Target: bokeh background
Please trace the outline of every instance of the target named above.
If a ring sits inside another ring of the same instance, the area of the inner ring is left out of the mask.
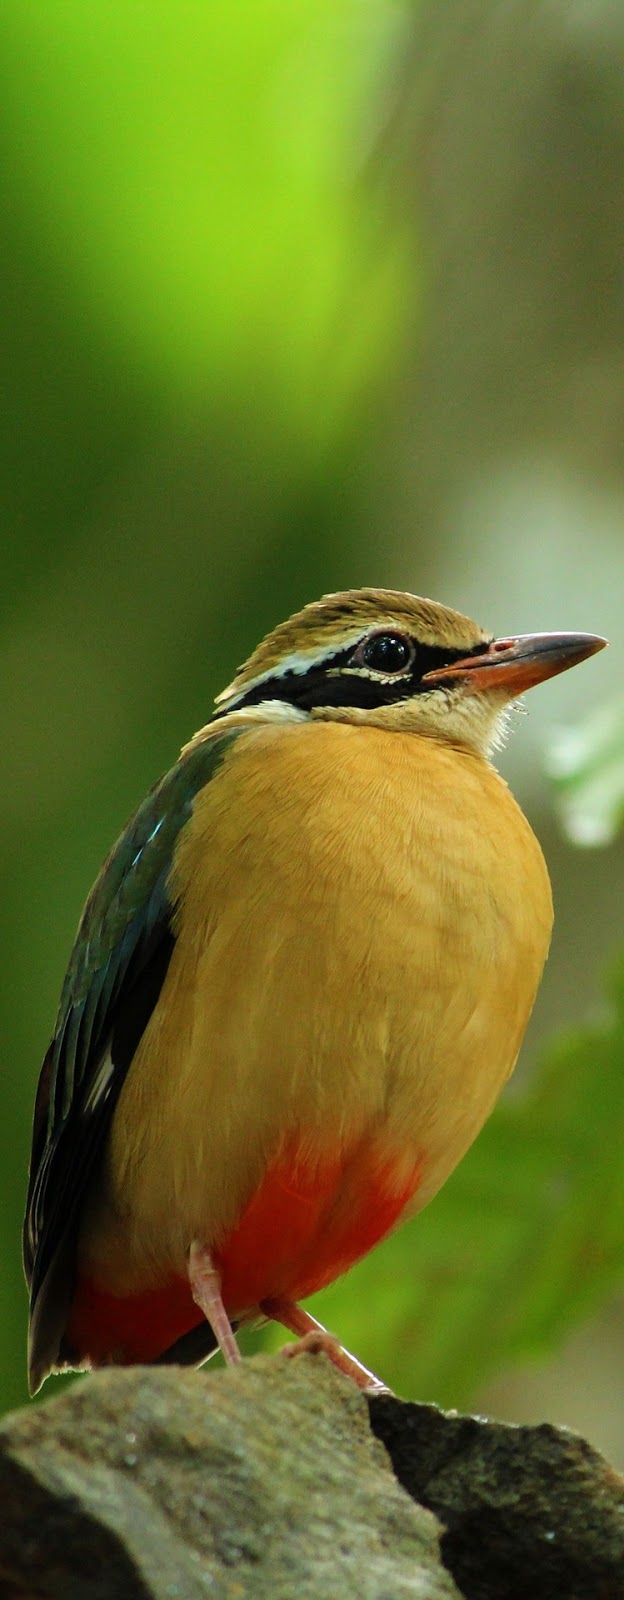
[[[611,650],[532,696],[502,765],[544,845],[558,913],[552,954],[513,1088],[473,1151],[431,1209],[317,1301],[317,1313],[403,1393],[525,1420],[547,1417],[580,1428],[624,1466],[624,1187],[624,1024],[612,973],[622,941],[622,845],[617,836],[624,772],[621,699],[624,490],[624,8],[612,0],[243,0],[243,4],[31,5],[5,0],[0,25],[0,280],[3,356],[0,498],[3,526],[1,661],[3,727],[0,793],[2,1067],[0,1399],[4,1408],[24,1400],[25,1296],[18,1253],[33,1092],[81,905],[103,855],[141,795],[210,713],[212,698],[267,627],[324,590],[370,583],[435,595],[500,633],[566,628],[609,634]]]

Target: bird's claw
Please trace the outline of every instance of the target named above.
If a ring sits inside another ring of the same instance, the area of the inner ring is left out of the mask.
[[[321,1329],[315,1329],[283,1347],[280,1353],[288,1359],[304,1354],[326,1354],[334,1366],[353,1381],[360,1390],[369,1395],[388,1395],[393,1392],[380,1380],[342,1347],[336,1337]]]

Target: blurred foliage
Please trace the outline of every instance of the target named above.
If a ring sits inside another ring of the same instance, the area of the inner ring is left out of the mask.
[[[518,439],[567,451],[596,477],[622,474],[621,270],[624,19],[615,7],[500,7],[500,0],[312,0],[201,4],[27,6],[6,0],[0,32],[1,325],[7,398],[0,435],[0,493],[3,517],[0,677],[4,717],[0,825],[3,920],[0,967],[3,1056],[1,1408],[24,1399],[25,1296],[18,1257],[32,1097],[81,903],[127,812],[209,712],[214,694],[269,625],[322,590],[371,581],[432,591],[510,632],[542,625],[611,628],[586,605],[620,604],[618,583],[607,583],[591,515],[571,550],[571,517],[565,509],[564,553],[543,533],[529,498],[522,517],[501,464],[509,527],[498,503],[488,546],[481,500],[465,484]],[[503,1360],[544,1349],[620,1278],[621,1010],[610,1023],[552,1047],[527,1099],[507,1099],[436,1203],[312,1307],[360,1356],[402,1390],[456,1403]],[[598,900],[572,849],[550,837],[548,860],[570,915],[559,915],[548,994],[560,959],[565,999],[596,956],[612,869],[605,867]],[[593,722],[568,795],[596,783],[600,745],[611,797],[617,788],[619,733],[599,735]],[[604,541],[620,551],[621,508],[617,500]]]
[[[624,820],[624,702],[620,699],[603,706],[577,727],[560,728],[553,737],[547,764],[555,785],[559,809],[565,826],[572,840],[579,845],[605,845],[614,839]]]
[[[107,380],[123,378],[126,406],[144,402],[190,413],[199,399],[216,406],[253,392],[254,407],[279,401],[290,439],[313,449],[332,446],[362,388],[387,362],[387,343],[400,333],[404,258],[399,221],[373,205],[363,169],[385,113],[388,71],[399,42],[400,6],[379,2],[363,9],[352,0],[303,0],[296,8],[281,0],[243,4],[235,18],[227,5],[93,6],[88,17],[77,0],[58,8],[29,10],[9,1],[3,11],[2,58],[6,196],[25,257],[34,221],[38,234],[37,261],[29,261],[33,307],[18,287],[15,241],[5,228],[8,284],[13,277],[18,305],[36,314],[30,342],[36,365],[39,331],[59,335],[59,320],[71,310],[75,351],[52,351],[48,402],[63,381],[105,417]],[[54,419],[52,402],[30,431],[36,451],[77,443],[75,409]],[[128,423],[118,395],[112,418],[116,434]],[[20,351],[19,369],[25,394],[31,374]],[[44,283],[48,279],[48,305],[38,306]],[[14,422],[23,434],[25,419],[21,411]]]

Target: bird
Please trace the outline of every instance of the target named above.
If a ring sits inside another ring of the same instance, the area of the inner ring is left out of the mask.
[[[105,861],[81,917],[36,1095],[23,1262],[30,1292],[29,1381],[33,1394],[51,1372],[131,1363],[199,1365],[218,1347],[230,1365],[240,1360],[236,1329],[271,1318],[298,1336],[286,1351],[324,1349],[363,1389],[378,1382],[299,1303],[338,1277],[435,1195],[480,1131],[515,1064],[549,949],[553,914],[549,877],[538,840],[491,759],[522,693],[592,655],[607,642],[597,635],[562,632],[497,638],[455,610],[409,593],[366,587],[329,595],[305,607],[267,635],[217,698],[214,713],[139,806]]]

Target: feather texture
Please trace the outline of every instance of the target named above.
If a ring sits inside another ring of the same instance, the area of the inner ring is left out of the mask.
[[[481,758],[414,735],[328,723],[250,726],[195,800],[190,821],[178,836],[169,881],[176,941],[165,983],[121,1092],[109,1140],[105,1171],[86,1213],[80,1247],[81,1272],[104,1291],[121,1296],[148,1295],[167,1280],[183,1281],[190,1240],[206,1240],[235,1284],[227,1308],[236,1319],[255,1312],[259,1298],[311,1289],[319,1256],[322,1282],[333,1274],[328,1241],[360,1193],[362,1252],[373,1225],[365,1207],[388,1205],[389,1226],[433,1195],[480,1129],[514,1064],[548,948],[552,913],[548,878],[539,846],[503,781]],[[292,1199],[307,1183],[324,1204],[310,1209],[310,1235],[291,1249]],[[270,1227],[246,1222],[266,1182],[273,1182]],[[281,1219],[275,1206],[275,1171],[283,1188]],[[335,1249],[337,1271],[348,1264]],[[354,1230],[351,1260],[360,1252]]]
[[[175,840],[190,815],[194,795],[216,769],[236,735],[231,732],[189,751],[148,795],[108,857],[85,906],[65,981],[54,1035],[42,1069],[35,1107],[30,1178],[24,1233],[24,1265],[31,1292],[30,1368],[35,1380],[57,1359],[73,1287],[76,1232],[84,1197],[96,1171],[121,1087],[137,1044],[161,988],[173,949],[172,910],[167,884]]]

